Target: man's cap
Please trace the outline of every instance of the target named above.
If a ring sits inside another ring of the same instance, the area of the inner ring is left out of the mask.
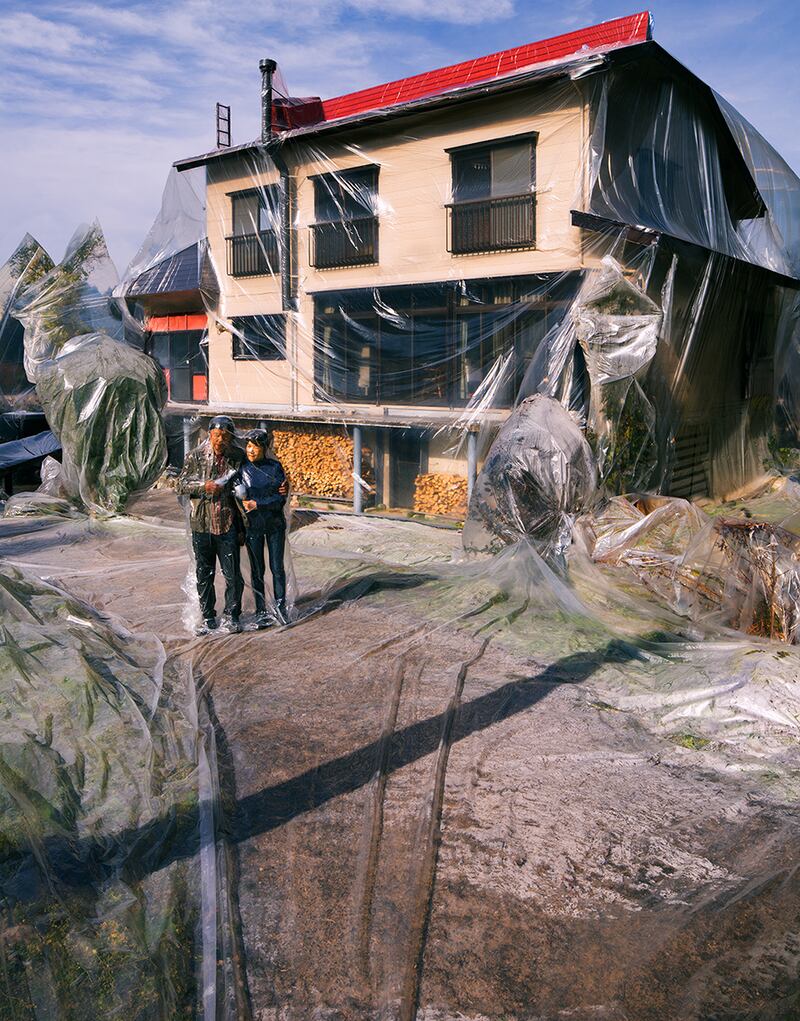
[[[235,432],[235,427],[231,418],[227,416],[222,415],[213,417],[208,425],[209,432],[214,429],[219,429],[234,434]]]
[[[268,430],[257,428],[249,431],[245,434],[244,439],[266,449],[270,445],[271,437]]]

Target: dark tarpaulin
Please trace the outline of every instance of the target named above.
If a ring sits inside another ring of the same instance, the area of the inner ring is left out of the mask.
[[[33,459],[51,454],[61,449],[61,444],[51,431],[47,430],[32,436],[0,444],[0,471],[8,470]]]

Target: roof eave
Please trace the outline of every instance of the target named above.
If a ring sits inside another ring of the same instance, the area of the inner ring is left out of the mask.
[[[330,134],[385,121],[391,118],[411,115],[444,106],[469,101],[482,96],[513,90],[533,83],[546,82],[566,77],[573,78],[597,71],[606,66],[610,56],[623,47],[583,54],[542,67],[538,66],[499,78],[458,87],[449,91],[398,104],[282,132],[267,144],[255,141],[228,148],[215,150],[198,156],[176,161],[173,165],[179,172],[191,169],[250,151],[282,145],[293,141],[323,134]],[[635,49],[647,43],[626,44],[625,49]]]

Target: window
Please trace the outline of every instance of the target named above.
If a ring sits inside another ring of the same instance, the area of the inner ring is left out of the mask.
[[[203,343],[206,333],[202,330],[175,330],[167,332],[155,332],[151,335],[149,343],[149,352],[162,366],[167,380],[169,397],[173,402],[190,403],[205,401],[208,397],[208,377],[206,357]]]
[[[439,283],[418,286],[332,292],[315,297],[315,378],[320,396],[364,403],[457,407],[470,402],[491,372],[486,400],[494,407],[511,407],[519,396],[531,361],[564,315],[580,283],[580,273],[556,278],[546,275],[459,284]]]
[[[283,360],[286,356],[286,321],[284,315],[261,315],[257,316],[233,318],[231,322],[235,332],[232,333],[232,352],[234,360],[253,360],[257,361],[274,360]]]
[[[311,226],[311,265],[317,268],[333,268],[374,263],[378,262],[378,220],[375,210],[378,191],[378,167],[370,166],[314,177],[316,223]]]
[[[525,136],[451,151],[453,201],[449,206],[449,227],[448,250],[455,254],[465,254],[535,247],[535,136]]]
[[[277,184],[263,188],[252,189],[232,194],[232,233],[227,239],[227,270],[229,275],[238,277],[274,274],[279,272],[279,251],[277,226],[280,214],[281,189]]]

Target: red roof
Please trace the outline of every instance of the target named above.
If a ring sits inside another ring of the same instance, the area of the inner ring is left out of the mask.
[[[647,41],[650,37],[650,13],[646,11],[464,62],[322,101],[322,119],[328,121],[409,102],[464,86],[492,80],[539,65],[590,52],[598,52]]]

